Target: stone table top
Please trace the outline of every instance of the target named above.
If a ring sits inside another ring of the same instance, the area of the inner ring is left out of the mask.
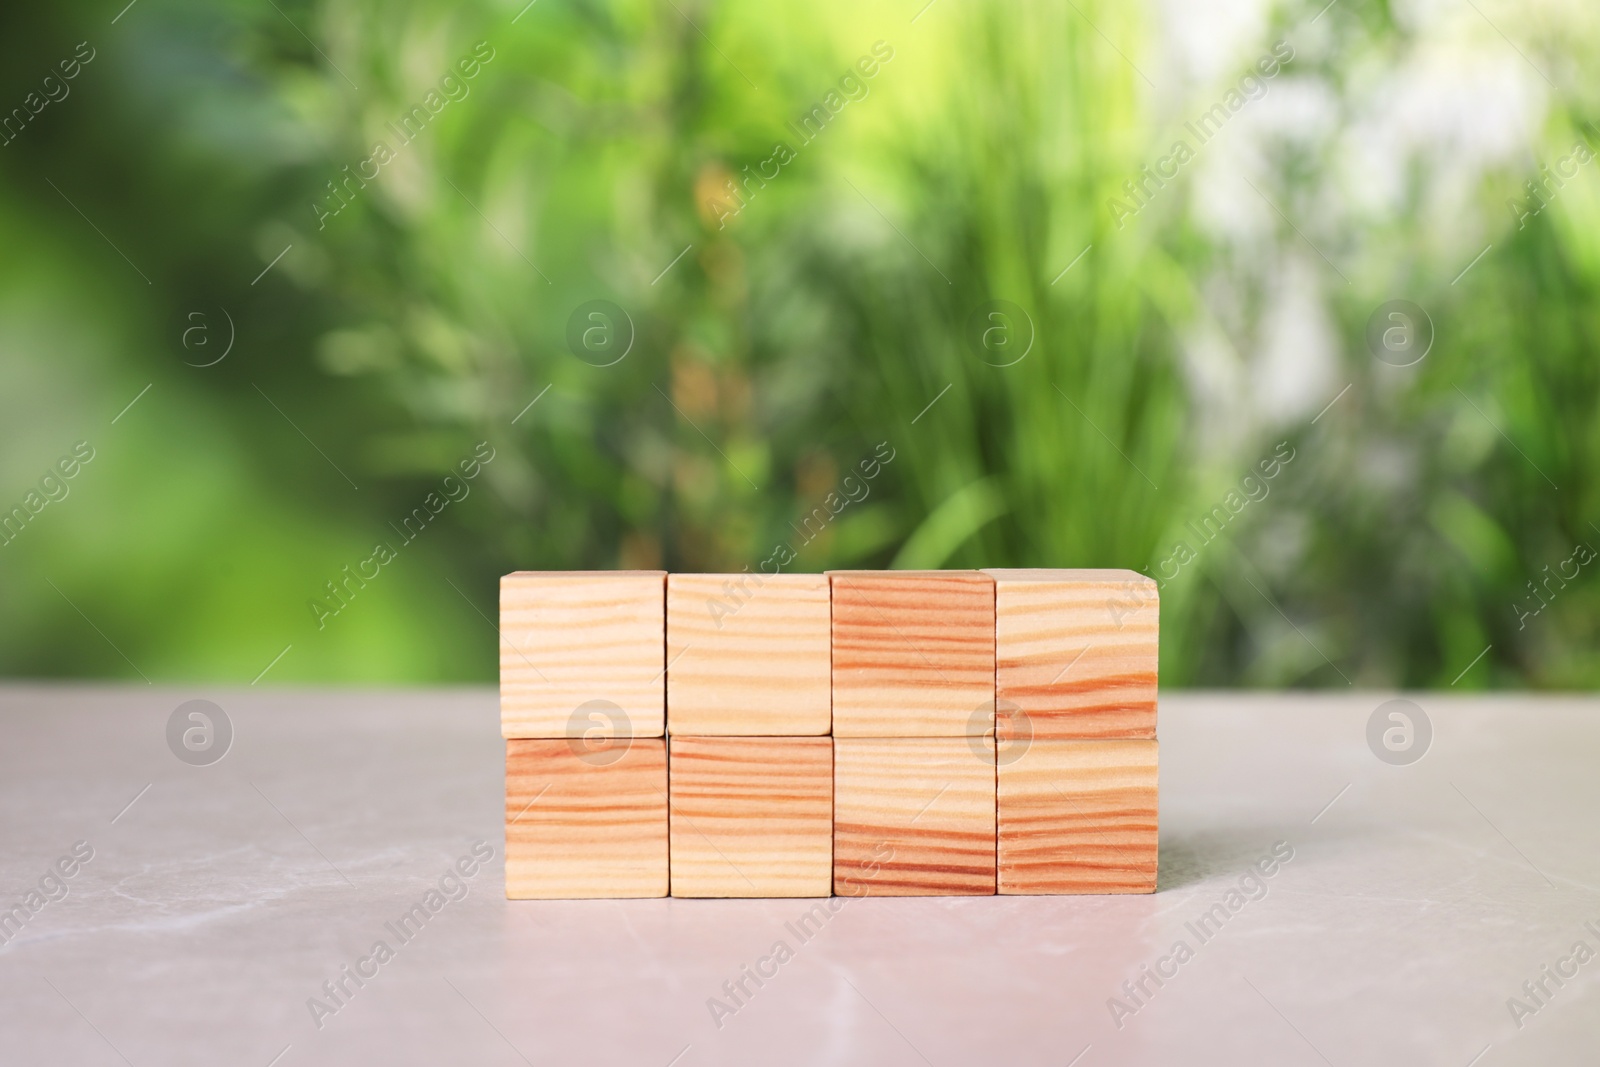
[[[1600,1039],[1600,700],[1583,697],[1409,695],[1432,725],[1425,756],[1400,766],[1367,727],[1391,694],[1163,694],[1161,704],[1160,891],[1141,897],[506,902],[502,889],[503,753],[495,691],[246,690],[10,684],[0,690],[0,938],[0,1061],[21,1064],[580,1064],[1118,1065],[1240,1063],[1492,1067],[1591,1062]],[[203,766],[181,761],[183,722],[168,736],[175,708],[199,698],[223,708],[233,732],[224,757]],[[403,941],[393,925],[417,903],[435,905]]]

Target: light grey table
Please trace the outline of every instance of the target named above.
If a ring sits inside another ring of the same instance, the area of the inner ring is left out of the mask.
[[[1541,1065],[1594,1062],[1600,1039],[1600,963],[1573,947],[1600,952],[1600,700],[1414,696],[1433,722],[1431,749],[1414,765],[1386,765],[1368,747],[1365,724],[1384,696],[1166,695],[1161,702],[1161,891],[1144,897],[852,899],[803,923],[815,900],[506,902],[501,894],[502,751],[492,690],[378,693],[15,686],[0,688],[0,909],[23,902],[25,919],[0,924],[0,1055],[5,1064],[580,1064],[1072,1064]],[[178,704],[213,699],[233,722],[231,750],[211,766],[187,766],[168,749],[167,721]],[[416,903],[438,907],[404,942],[391,928]],[[1293,856],[1265,879],[1250,872],[1277,845]],[[428,898],[461,857],[474,873]],[[781,940],[793,957],[760,965]],[[393,950],[381,964],[369,954],[380,939]],[[322,984],[342,980],[337,1002]]]

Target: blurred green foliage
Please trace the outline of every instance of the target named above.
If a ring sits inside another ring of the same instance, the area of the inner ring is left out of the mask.
[[[1594,472],[1600,457],[1600,167],[1590,163],[1526,220],[1506,209],[1528,178],[1580,141],[1598,146],[1594,16],[1577,7],[1521,61],[1481,25],[1457,38],[1540,90],[1528,143],[1471,160],[1423,132],[1408,146],[1373,145],[1353,116],[1389,91],[1383,80],[1435,47],[1402,11],[1270,9],[1202,75],[1184,66],[1150,10],[1110,2],[904,5],[322,0],[256,4],[142,0],[129,9],[11,7],[0,15],[0,108],[21,107],[85,40],[95,57],[0,148],[0,508],[20,504],[77,441],[95,454],[0,550],[0,670],[11,675],[207,680],[412,682],[492,679],[496,576],[514,568],[754,569],[788,545],[795,569],[1028,565],[1134,567],[1162,578],[1163,680],[1168,685],[1595,686],[1600,567],[1548,583],[1579,542],[1600,546]],[[1269,47],[1287,37],[1297,53],[1251,114],[1288,116],[1283,130],[1241,119],[1122,226],[1107,205]],[[1437,334],[1426,359],[1403,369],[1374,360],[1364,336],[1375,308],[1398,297],[1423,305]],[[1210,541],[1192,532],[1280,443],[1296,457]],[[604,326],[632,343],[618,362],[568,344],[575,313],[598,299],[626,312]],[[412,539],[401,528],[482,441],[495,457]],[[1366,197],[1351,148],[1403,155],[1389,200]],[[369,581],[347,579],[382,543],[395,553]],[[1466,174],[1455,200],[1435,195],[1444,176]],[[1467,102],[1433,121],[1475,123]],[[992,324],[1009,347],[973,343]]]

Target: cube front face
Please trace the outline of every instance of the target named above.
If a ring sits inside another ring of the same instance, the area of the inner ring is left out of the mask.
[[[988,570],[996,583],[996,699],[1001,712],[1022,718],[1033,738],[1051,740],[1106,739],[1153,739],[1156,735],[1156,717],[1159,602],[1155,582],[1131,570]]]
[[[665,729],[665,572],[518,572],[502,577],[500,593],[500,663],[502,734],[508,738],[552,738],[582,736],[662,737]]]
[[[823,736],[831,729],[831,674],[830,601],[827,578],[821,575],[670,575],[667,580],[667,644],[668,730],[675,736]]]
[[[670,742],[670,842],[672,895],[684,897],[827,897],[832,885],[833,792],[833,746],[827,737],[673,737]]]
[[[871,738],[982,736],[992,731],[992,708],[995,697],[995,608],[993,579],[981,572],[886,572],[844,571],[829,573],[832,598],[833,670],[833,736]]]
[[[998,767],[998,893],[1007,894],[1149,893],[1155,890],[1158,858],[1158,754],[1155,740],[1034,741],[1011,761],[1002,758]]]
[[[509,899],[546,899],[662,897],[668,893],[668,784],[665,740],[622,737],[594,745],[579,739],[512,739],[506,741],[506,894]]]
[[[834,893],[843,896],[989,895],[996,892],[996,783],[993,739],[981,737],[870,739],[834,738]]]

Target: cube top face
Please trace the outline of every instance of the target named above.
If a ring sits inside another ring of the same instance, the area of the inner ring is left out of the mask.
[[[1013,761],[998,766],[998,891],[1002,894],[1148,893],[1155,891],[1158,857],[1158,750],[1156,741],[1034,741]]]
[[[989,895],[996,892],[995,793],[994,741],[986,737],[944,738],[834,738],[834,892],[841,896]]]
[[[502,577],[500,591],[500,663],[502,734],[508,738],[548,738],[595,735],[661,737],[665,726],[665,571],[619,571],[615,572],[518,572]]]
[[[1121,585],[1132,584],[1147,587],[1149,595],[1154,595],[1156,588],[1154,580],[1137,571],[1124,568],[984,568],[982,572],[991,576],[997,581],[1038,582],[1109,582]]]
[[[993,570],[987,571],[996,581],[996,700],[1000,715],[1022,720],[1018,730],[1036,739],[1147,739],[1156,737],[1159,602],[1156,584],[1146,576],[1129,570]]]
[[[827,897],[832,887],[833,749],[829,737],[673,737],[670,742],[670,842],[672,895],[682,897]]]
[[[506,893],[510,899],[561,899],[666,896],[668,889],[668,810],[666,748],[663,739],[621,738],[593,750],[577,739],[511,739],[506,742]]]
[[[832,594],[833,669],[833,734],[837,737],[958,737],[991,733],[995,692],[995,619],[994,580],[984,572],[837,571],[828,573]]]
[[[829,584],[825,575],[761,575],[748,573],[716,575],[670,575],[667,580],[667,731],[673,735],[816,736],[829,734],[831,726],[831,653]]]

